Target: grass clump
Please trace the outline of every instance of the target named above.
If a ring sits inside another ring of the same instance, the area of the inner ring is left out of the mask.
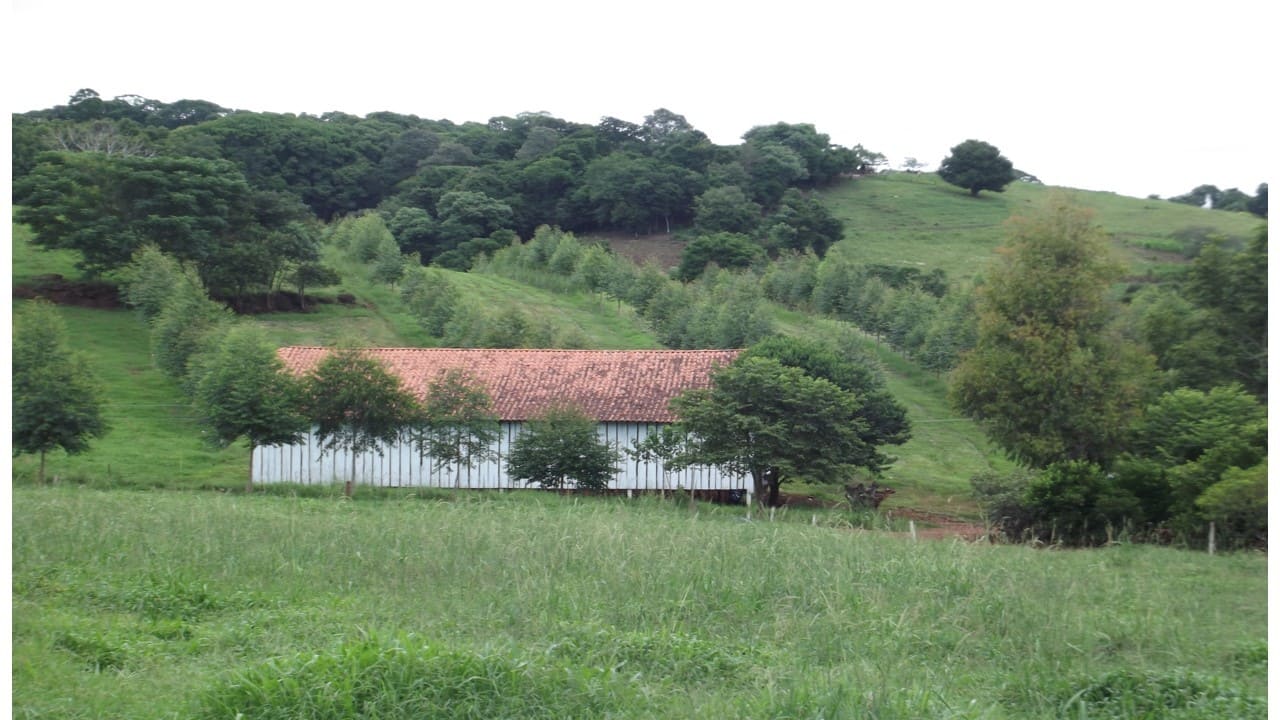
[[[1064,704],[1062,716],[1113,720],[1208,720],[1222,718],[1241,720],[1261,719],[1267,717],[1267,704],[1264,698],[1250,696],[1222,678],[1190,672],[1168,672],[1162,673],[1122,670],[1111,672],[1089,682]]]
[[[426,718],[450,719],[604,717],[628,698],[624,688],[607,673],[584,668],[541,668],[497,654],[483,654],[450,648],[405,633],[389,639],[372,636],[347,642],[325,653],[296,653],[226,677],[205,693],[195,718],[213,719],[250,717],[262,720],[306,717],[315,720],[360,717],[388,720]]]

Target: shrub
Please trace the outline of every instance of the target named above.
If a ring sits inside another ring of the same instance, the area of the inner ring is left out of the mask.
[[[1210,487],[1197,499],[1196,504],[1208,520],[1217,523],[1219,541],[1226,546],[1235,546],[1262,543],[1264,547],[1267,527],[1267,465],[1265,461],[1249,469],[1231,468],[1224,472],[1221,480]]]

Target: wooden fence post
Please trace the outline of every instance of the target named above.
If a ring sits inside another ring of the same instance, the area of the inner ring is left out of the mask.
[[[1209,525],[1208,548],[1208,552],[1211,557],[1215,554],[1215,531],[1216,529],[1215,524],[1212,520]]]

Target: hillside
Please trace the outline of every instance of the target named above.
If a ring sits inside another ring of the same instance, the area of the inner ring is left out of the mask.
[[[53,456],[49,474],[86,479],[111,479],[146,485],[238,487],[246,450],[237,447],[214,452],[205,446],[175,387],[149,364],[146,329],[131,313],[68,307],[65,313],[76,346],[90,354],[107,388],[109,416],[117,430],[83,457]],[[944,269],[953,280],[971,277],[980,270],[1002,238],[1001,224],[1013,213],[1034,207],[1059,189],[1023,184],[975,199],[929,175],[894,173],[849,180],[825,192],[823,198],[846,223],[846,238],[836,247],[862,261]],[[884,366],[889,389],[908,409],[914,429],[912,441],[891,451],[900,459],[887,473],[885,482],[899,491],[886,507],[903,506],[971,515],[968,478],[977,471],[1008,468],[1009,463],[989,446],[976,426],[947,407],[944,382],[842,322],[773,306],[773,325],[785,334],[815,338],[852,333]],[[259,314],[253,319],[267,328],[278,344],[330,344],[345,339],[368,345],[431,346],[438,341],[424,333],[394,288],[368,281],[366,268],[329,256],[344,278],[340,285],[318,290],[321,298],[348,292],[358,298],[355,304],[319,303],[312,312]],[[661,345],[631,308],[590,292],[561,293],[495,275],[444,271],[462,293],[463,303],[477,307],[518,307],[583,348],[653,348]],[[1239,239],[1259,223],[1251,216],[1100,193],[1066,190],[1081,204],[1091,207],[1131,264],[1131,275],[1186,260],[1174,250],[1188,237],[1213,233]],[[31,249],[27,227],[14,225],[14,286],[26,285],[52,273],[75,278],[74,253]],[[621,254],[629,246],[640,261],[652,247],[669,259],[672,239],[610,237]],[[829,494],[829,488],[793,486],[792,492]],[[31,458],[17,458],[14,473],[28,473]]]
[[[1028,212],[1043,204],[1053,192],[1067,193],[1072,202],[1095,211],[1097,223],[1112,235],[1119,256],[1129,267],[1130,276],[1157,273],[1162,267],[1186,262],[1182,254],[1185,242],[1214,233],[1239,242],[1253,233],[1262,221],[1251,214],[1208,210],[1167,201],[1132,198],[1109,193],[1014,182],[1002,193],[983,193],[975,199],[959,188],[946,184],[934,174],[894,173],[856,178],[821,192],[824,201],[845,224],[845,237],[841,249],[858,262],[911,265],[926,271],[941,267],[952,280],[967,279],[979,272],[1003,239],[1002,224],[1012,215]]]

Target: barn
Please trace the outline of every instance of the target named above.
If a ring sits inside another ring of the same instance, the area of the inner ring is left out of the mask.
[[[667,404],[684,390],[709,387],[712,371],[733,361],[741,351],[482,349],[373,348],[367,350],[421,400],[432,382],[448,369],[461,368],[487,390],[500,421],[499,436],[493,449],[496,459],[477,462],[459,474],[422,455],[408,438],[356,456],[357,482],[388,487],[458,487],[476,489],[503,489],[525,487],[507,475],[506,459],[525,422],[557,403],[570,402],[598,421],[598,437],[623,454],[609,487],[618,491],[651,491],[681,489],[700,491],[750,490],[750,478],[723,472],[717,467],[695,467],[669,472],[660,461],[642,462],[627,457],[624,451],[652,432],[676,419]],[[254,483],[330,484],[347,480],[353,460],[347,450],[323,451],[313,432],[298,444],[257,447],[251,460]],[[309,373],[330,350],[323,347],[283,347],[277,352],[289,371],[300,376]]]

